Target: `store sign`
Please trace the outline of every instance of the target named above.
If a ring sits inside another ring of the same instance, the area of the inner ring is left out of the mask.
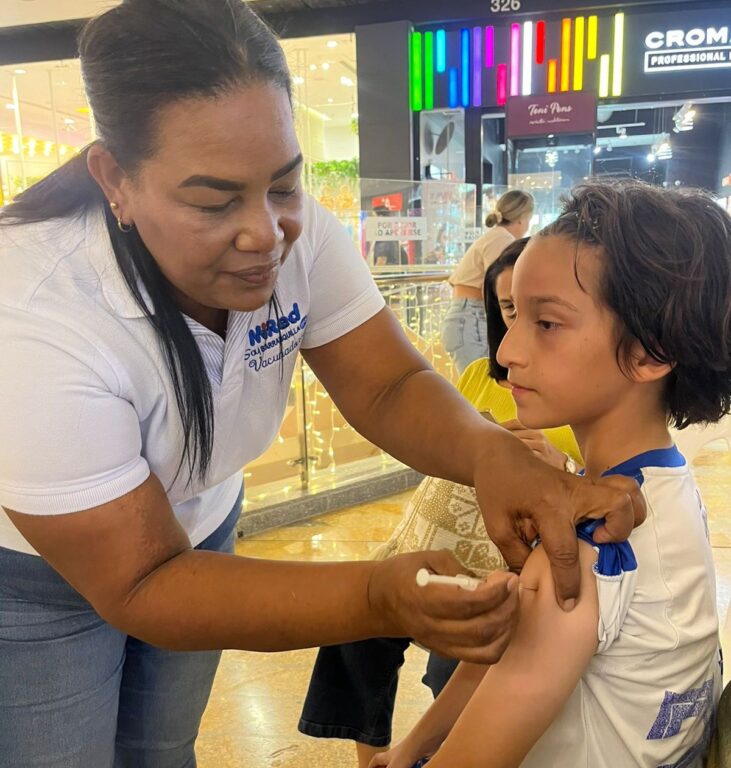
[[[517,97],[509,100],[506,108],[507,130],[510,137],[526,137],[536,135],[575,133],[593,133],[596,126],[597,102],[593,93],[585,92],[572,92],[564,94],[551,94],[544,96]]]
[[[425,241],[427,237],[427,217],[368,217],[366,221],[366,240],[371,241]]]
[[[701,28],[655,30],[645,36],[644,71],[648,73],[731,67],[731,42],[728,25],[716,27],[712,26]]]

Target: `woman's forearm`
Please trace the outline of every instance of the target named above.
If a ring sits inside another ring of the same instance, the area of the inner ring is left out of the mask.
[[[172,650],[239,649],[258,651],[276,651],[346,642],[371,636],[388,635],[390,629],[369,604],[368,589],[374,563],[343,563],[319,564],[267,561],[193,550],[187,550],[168,561],[146,577],[130,594],[125,602],[104,618],[124,631],[154,645]]]
[[[492,457],[504,457],[506,452],[514,453],[518,461],[521,454],[529,456],[529,452],[506,431],[484,419],[442,376],[428,368],[414,371],[393,386],[383,391],[367,412],[348,419],[359,432],[393,456],[425,474],[469,485],[474,482],[474,472],[478,457],[484,457],[489,463]]]

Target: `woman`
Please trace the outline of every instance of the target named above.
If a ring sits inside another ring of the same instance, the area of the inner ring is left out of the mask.
[[[316,737],[351,739],[355,741],[359,768],[367,768],[375,754],[382,751],[391,742],[391,725],[400,668],[410,640],[402,638],[375,638],[320,649],[299,725],[300,732]],[[421,550],[446,550],[454,553],[463,568],[482,578],[507,566],[498,549],[486,534],[473,488],[429,476],[422,482],[410,500],[403,518],[389,539],[375,555],[378,560]],[[507,377],[507,371],[494,360],[483,359],[472,362],[457,384],[461,394],[477,409],[510,430],[538,456],[552,466],[575,472],[582,462],[579,449],[570,427],[543,430],[526,430],[516,419],[516,406]],[[515,316],[511,295],[511,281],[514,266],[529,239],[522,238],[511,243],[489,267],[484,278],[484,303],[487,322],[487,337],[492,349],[497,349]],[[457,661],[431,653],[424,679],[436,698],[457,665]]]
[[[453,299],[443,321],[441,332],[442,343],[455,364],[460,376],[469,364],[475,360],[487,357],[489,353],[486,335],[486,325],[483,302],[482,289],[485,273],[489,266],[514,239],[524,237],[530,225],[534,204],[532,196],[519,190],[510,190],[499,198],[493,211],[486,217],[485,224],[490,230],[470,247],[450,277],[449,282],[453,287]]]
[[[128,0],[89,23],[80,39],[82,69],[100,140],[5,209],[0,230],[0,504],[4,509],[0,527],[0,753],[10,765],[97,768],[152,765],[163,768],[195,765],[194,741],[222,648],[281,650],[386,635],[411,635],[450,654],[483,661],[499,657],[510,634],[516,602],[511,579],[502,575],[474,593],[417,589],[413,579],[419,566],[454,574],[458,564],[442,554],[413,555],[383,563],[302,564],[231,557],[233,529],[240,511],[241,467],[266,449],[279,427],[299,349],[351,423],[379,445],[422,471],[480,485],[480,495],[496,499],[492,520],[517,567],[527,549],[510,531],[511,517],[531,508],[544,538],[557,545],[559,598],[572,601],[578,585],[570,532],[572,519],[610,509],[607,535],[628,535],[635,517],[631,488],[597,488],[549,470],[480,418],[409,346],[340,225],[301,191],[302,157],[293,128],[289,75],[281,49],[269,30],[238,0]],[[455,424],[425,423],[421,415],[440,407],[455,413]]]

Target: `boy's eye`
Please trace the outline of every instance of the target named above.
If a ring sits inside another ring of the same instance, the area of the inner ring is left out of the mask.
[[[538,320],[537,324],[542,330],[549,331],[558,329],[560,326],[560,324],[555,322],[543,320]]]

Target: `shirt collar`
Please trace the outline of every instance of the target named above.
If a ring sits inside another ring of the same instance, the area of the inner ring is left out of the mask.
[[[117,262],[107,228],[102,206],[96,206],[85,213],[85,241],[89,260],[98,275],[102,292],[108,304],[117,315],[126,319],[143,318],[145,314],[130,290]],[[144,301],[150,312],[154,314],[154,306],[150,296],[139,278],[138,285]]]

